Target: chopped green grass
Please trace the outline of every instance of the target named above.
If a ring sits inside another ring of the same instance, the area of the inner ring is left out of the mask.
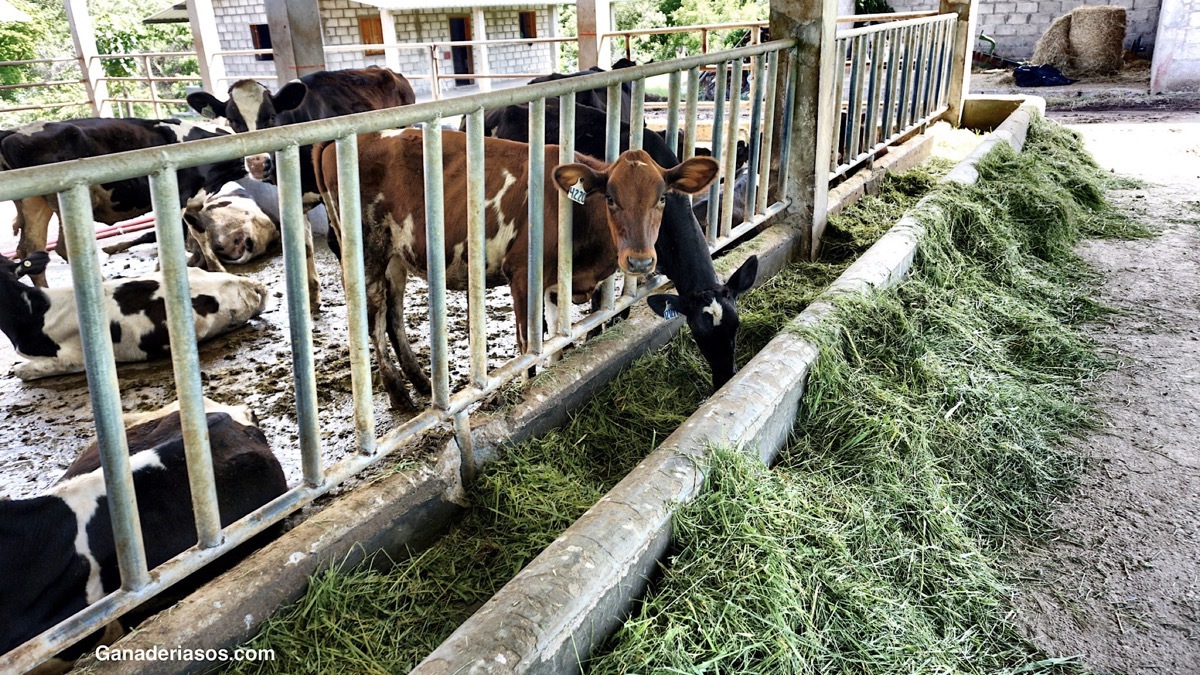
[[[305,597],[270,620],[251,645],[275,648],[276,661],[235,664],[232,672],[309,673],[344,672],[365,673],[406,671],[412,668],[674,430],[711,394],[709,367],[685,329],[661,350],[644,356],[596,394],[563,428],[508,449],[503,458],[486,466],[468,494],[473,507],[435,546],[397,565],[380,559],[356,569],[333,569],[314,578]],[[744,363],[770,340],[875,239],[864,229],[840,245],[838,259],[832,263],[796,263],[739,299],[738,363]],[[917,181],[903,175],[886,179],[884,190],[913,202],[937,180],[923,168]],[[871,208],[869,202],[847,208],[846,218],[854,218],[855,209]],[[949,167],[937,165],[931,171],[944,173]],[[875,227],[875,238],[887,228]]]
[[[1102,198],[1108,178],[1083,152],[1074,133],[1038,119],[1021,155],[1002,145],[980,164],[978,185],[939,187],[920,219],[927,229],[912,276],[886,292],[840,299],[836,319],[811,333],[823,350],[810,378],[792,442],[773,471],[733,451],[716,451],[705,494],[677,514],[673,555],[636,613],[585,668],[590,673],[754,673],[1079,672],[1076,659],[1046,657],[1025,641],[1008,618],[1010,589],[998,562],[1008,542],[1045,535],[1050,503],[1070,486],[1082,468],[1082,458],[1063,448],[1064,441],[1097,421],[1084,396],[1084,386],[1110,365],[1077,327],[1105,310],[1089,298],[1095,277],[1070,249],[1083,236],[1147,236],[1147,230],[1112,213]]]

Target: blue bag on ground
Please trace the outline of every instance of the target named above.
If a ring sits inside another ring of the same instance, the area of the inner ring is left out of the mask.
[[[1025,65],[1016,67],[1013,71],[1014,80],[1017,86],[1024,87],[1053,86],[1059,86],[1073,83],[1077,81],[1064,76],[1060,70],[1053,66],[1047,65]]]

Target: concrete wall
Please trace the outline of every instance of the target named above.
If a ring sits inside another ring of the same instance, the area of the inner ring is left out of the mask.
[[[1161,3],[1181,1],[1179,0],[981,0],[978,5],[978,31],[988,35],[997,41],[996,55],[1012,58],[1023,59],[1031,56],[1036,42],[1054,19],[1080,6],[1112,5],[1125,7],[1127,12],[1126,48],[1130,48],[1140,35],[1142,45],[1150,48],[1155,44]],[[896,11],[936,10],[939,4],[934,0],[888,0]],[[987,50],[991,45],[977,40],[975,49]],[[1196,8],[1195,1],[1188,3]]]
[[[1158,32],[1151,73],[1151,93],[1189,91],[1200,91],[1200,0],[1164,0],[1159,20]]]
[[[249,25],[267,23],[263,0],[213,0],[221,50],[253,49]],[[431,42],[450,39],[449,17],[472,16],[472,7],[466,6],[460,9],[414,10],[395,13],[396,39],[401,43]],[[320,0],[324,41],[326,46],[361,44],[359,18],[380,16],[377,8],[347,0]],[[492,73],[545,73],[551,70],[552,44],[489,46],[488,60]],[[484,8],[488,39],[514,39],[520,37],[519,13],[523,11],[536,11],[538,37],[551,36],[551,9],[544,5],[514,5],[505,7]],[[430,92],[429,80],[410,77],[430,74],[429,58],[425,50],[400,50],[400,72],[409,76],[416,92]],[[276,73],[272,61],[259,61],[253,56],[228,56],[224,59],[229,76],[270,77]],[[384,55],[366,56],[361,51],[326,53],[326,65],[330,70],[371,66],[385,66]],[[439,49],[439,70],[443,74],[454,72],[449,48]],[[453,80],[443,80],[443,89],[455,87]],[[273,80],[263,80],[268,85],[274,84]]]

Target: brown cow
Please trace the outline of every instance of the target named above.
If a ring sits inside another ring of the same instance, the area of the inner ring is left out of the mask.
[[[705,189],[717,176],[720,167],[710,158],[695,158],[665,170],[641,150],[627,151],[610,165],[577,153],[575,163],[558,166],[559,147],[546,145],[543,288],[548,300],[557,292],[557,235],[558,193],[578,186],[586,195],[583,204],[574,207],[572,302],[586,302],[600,283],[619,268],[630,274],[647,274],[656,267],[654,246],[668,189],[693,194]],[[386,349],[389,336],[405,373],[419,391],[429,392],[429,381],[411,350],[405,333],[403,303],[407,274],[427,275],[422,131],[413,129],[360,136],[359,161],[369,325],[384,382],[395,408],[415,408]],[[529,145],[488,137],[485,141],[486,265],[488,286],[510,284],[520,351],[526,349]],[[466,166],[466,134],[443,130],[444,210],[447,288],[465,291],[468,281]],[[328,142],[313,149],[320,193],[330,207],[331,229],[338,229],[336,147]]]

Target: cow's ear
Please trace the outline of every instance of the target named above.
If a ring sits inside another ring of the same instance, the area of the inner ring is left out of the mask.
[[[206,229],[204,223],[199,214],[203,206],[204,198],[200,196],[189,199],[182,215],[185,223],[192,232],[199,233],[204,233]]]
[[[607,174],[597,172],[585,164],[577,163],[560,165],[554,169],[554,180],[559,189],[570,196],[573,188],[578,185],[587,195],[595,192],[604,190],[607,184]]]
[[[696,194],[710,185],[719,176],[719,163],[710,157],[694,157],[665,172],[664,178],[670,189],[689,194]]]
[[[203,91],[189,93],[186,98],[189,106],[195,110],[204,117],[210,119],[214,119],[220,117],[225,117],[226,103],[221,101],[211,94]]]
[[[307,93],[307,88],[305,84],[298,80],[293,80],[280,89],[272,98],[273,105],[277,113],[294,109],[301,105]]]
[[[43,274],[45,271],[49,261],[49,256],[47,252],[43,251],[36,251],[31,253],[23,260],[18,264],[15,272],[17,277],[24,275],[29,276]]]
[[[736,298],[752,287],[756,279],[758,270],[758,260],[756,255],[753,255],[745,261],[737,271],[730,276],[726,286],[734,298]]]
[[[647,297],[647,303],[654,312],[665,319],[672,319],[684,314],[682,303],[678,295],[670,294],[656,294]]]

